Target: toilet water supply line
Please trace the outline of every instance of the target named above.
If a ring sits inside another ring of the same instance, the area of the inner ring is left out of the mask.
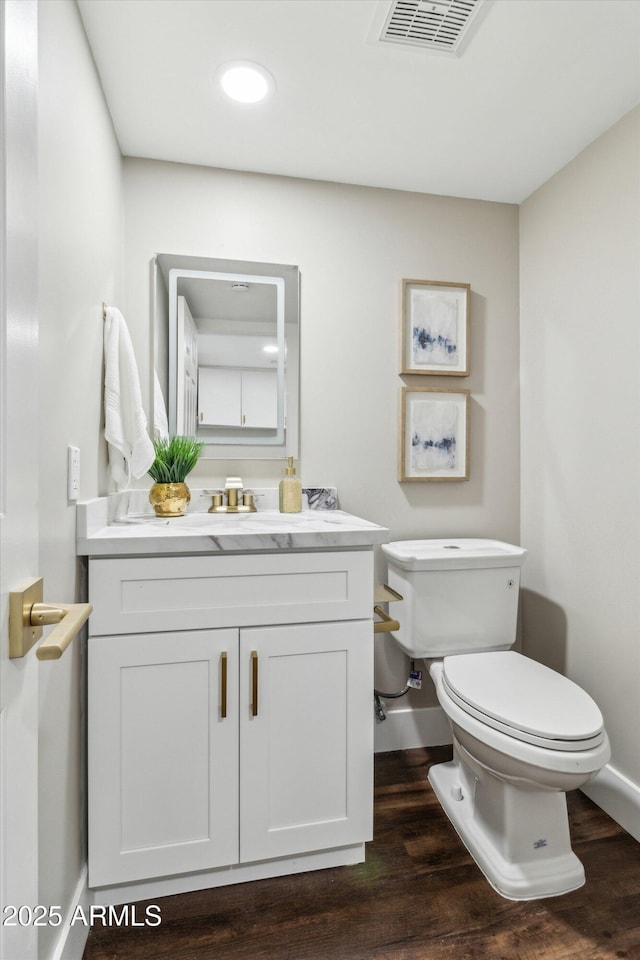
[[[374,706],[376,718],[376,722],[383,722],[387,717],[387,713],[386,706],[382,698],[389,699],[397,699],[407,694],[412,689],[420,689],[422,680],[422,672],[415,669],[415,659],[410,659],[410,672],[406,683],[400,691],[392,693],[387,693],[374,689]]]

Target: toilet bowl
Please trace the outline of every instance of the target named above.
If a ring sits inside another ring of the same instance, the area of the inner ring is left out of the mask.
[[[441,705],[452,727],[453,760],[430,768],[429,781],[462,841],[495,890],[507,899],[524,900],[559,895],[580,887],[585,881],[584,869],[571,847],[565,792],[583,786],[610,760],[610,747],[600,711],[589,695],[566,677],[509,649],[515,640],[519,570],[527,551],[498,541],[450,540],[444,541],[403,541],[382,545],[389,562],[389,585],[404,597],[397,616],[401,630],[392,635],[410,657],[426,660]]]
[[[528,701],[510,703],[515,712],[506,718],[503,710],[497,719],[491,705],[482,703],[488,713],[482,718],[477,696],[469,711],[446,679],[466,657],[451,657],[430,664],[430,674],[435,684],[438,698],[453,728],[454,760],[432,767],[428,778],[442,806],[459,835],[493,887],[506,898],[520,900],[560,895],[582,886],[585,881],[584,869],[571,847],[565,792],[583,786],[610,758],[610,746],[596,705],[586,693],[562,676],[513,652],[469,655],[477,660],[476,667],[495,667],[497,678],[515,667],[521,681],[530,673],[532,682]],[[555,729],[549,722],[549,704],[559,707],[560,701],[553,698],[565,692],[568,710]],[[531,707],[537,699],[540,723],[530,722],[537,715]],[[586,721],[581,730],[574,709]],[[507,665],[503,658],[515,658]]]

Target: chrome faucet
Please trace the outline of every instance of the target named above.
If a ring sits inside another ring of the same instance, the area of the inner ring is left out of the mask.
[[[212,505],[209,509],[208,513],[243,513],[256,512],[253,494],[250,490],[244,490],[241,477],[227,477],[224,490],[206,491],[212,495]]]

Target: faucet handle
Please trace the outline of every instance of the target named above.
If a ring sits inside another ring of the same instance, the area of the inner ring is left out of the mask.
[[[209,510],[210,514],[219,510],[223,507],[223,497],[224,495],[222,490],[218,489],[219,490],[209,490],[203,491],[203,494],[211,496],[212,500],[212,504]]]

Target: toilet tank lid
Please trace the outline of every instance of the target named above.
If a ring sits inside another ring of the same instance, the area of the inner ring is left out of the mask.
[[[526,549],[516,545],[491,539],[449,538],[445,539],[431,539],[396,541],[382,545],[382,549],[392,563],[409,570],[444,569],[470,569],[476,567],[492,567],[521,566],[527,553]]]

